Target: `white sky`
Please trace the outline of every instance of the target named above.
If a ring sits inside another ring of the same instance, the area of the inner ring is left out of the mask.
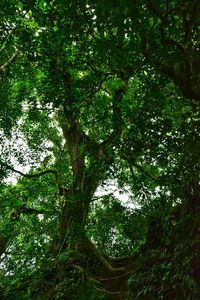
[[[109,180],[102,186],[100,186],[98,187],[96,193],[95,191],[95,196],[100,197],[106,195],[112,194],[118,199],[121,201],[122,205],[131,209],[133,209],[138,208],[138,204],[134,203],[133,202],[133,196],[128,185],[127,187],[122,189],[118,187],[117,182],[114,180]]]

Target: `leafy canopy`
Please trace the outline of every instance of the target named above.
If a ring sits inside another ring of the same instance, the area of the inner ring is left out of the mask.
[[[68,299],[115,299],[165,299],[197,299],[199,295],[199,262],[197,253],[199,248],[199,151],[200,145],[199,126],[200,74],[199,53],[200,5],[198,1],[168,0],[134,1],[61,1],[22,1],[8,0],[0,3],[0,139],[1,143],[0,170],[0,252],[1,256],[0,291],[3,299]],[[130,204],[121,202],[111,188],[112,182],[121,193],[128,191]],[[106,187],[111,190],[105,194]]]

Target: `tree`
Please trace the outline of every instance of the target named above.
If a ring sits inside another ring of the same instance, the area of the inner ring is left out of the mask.
[[[132,299],[151,299],[157,295],[175,299],[197,295],[194,280],[198,283],[198,261],[195,254],[188,256],[189,247],[185,244],[183,233],[188,232],[187,239],[197,246],[199,201],[199,162],[198,151],[200,142],[198,130],[199,122],[199,63],[198,59],[199,43],[199,3],[186,1],[137,1],[131,5],[125,1],[96,1],[46,1],[8,1],[2,12],[1,30],[2,34],[1,91],[1,141],[2,155],[0,161],[2,183],[1,188],[1,218],[0,251],[2,259],[2,266],[6,273],[2,275],[2,297],[13,300],[13,294],[20,299],[98,299]],[[130,189],[133,202],[137,202],[139,207],[131,212],[127,207],[123,207],[112,194],[101,197],[96,196],[97,187],[103,188],[109,180],[114,180],[121,190]],[[185,254],[188,258],[183,262],[187,269],[178,274],[181,256]],[[8,176],[18,175],[15,183],[8,183]],[[168,251],[176,257],[175,262],[170,258]],[[161,273],[160,278],[156,278],[156,269]],[[173,271],[172,264],[177,265],[177,270]],[[187,287],[184,293],[182,288],[186,282]],[[173,286],[174,277],[178,284]],[[152,269],[152,275],[147,267]]]

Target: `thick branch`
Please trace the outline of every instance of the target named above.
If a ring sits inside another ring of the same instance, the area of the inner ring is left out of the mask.
[[[113,294],[120,294],[124,292],[126,288],[128,279],[131,273],[130,272],[134,260],[133,256],[122,257],[116,258],[112,258],[102,255],[91,241],[86,237],[82,237],[82,238],[78,245],[78,253],[80,253],[80,257],[78,257],[78,261],[74,265],[79,266],[79,270],[84,273],[87,278],[95,283],[95,288],[106,293]]]
[[[197,76],[197,78],[191,78],[191,75],[189,70],[188,69],[188,64],[190,63],[186,62],[187,63],[182,62],[182,67],[187,69],[186,70],[182,70],[179,68],[176,72],[173,67],[167,64],[162,64],[162,63],[155,65],[156,69],[170,78],[176,83],[181,90],[183,95],[187,98],[191,100],[193,100],[200,101],[200,91],[198,83],[198,76],[199,75],[193,74]],[[196,85],[195,87],[195,82],[197,79]]]
[[[22,205],[19,209],[20,213],[25,214],[31,215],[36,214],[34,215],[42,214],[46,214],[47,212],[43,210],[33,209],[35,208],[29,208],[25,206],[27,205]]]
[[[147,6],[149,10],[152,14],[160,19],[160,41],[163,48],[167,45],[170,46],[173,52],[176,59],[175,66],[171,61],[171,52],[169,58],[163,60],[158,58],[158,56],[154,57],[148,49],[151,42],[148,41],[148,37],[146,34],[146,38],[143,38],[144,43],[143,52],[144,56],[148,59],[148,61],[154,65],[155,69],[164,74],[173,80],[178,85],[181,90],[183,95],[188,99],[193,100],[200,101],[199,76],[199,66],[197,56],[197,49],[195,49],[191,46],[188,47],[187,43],[192,40],[195,42],[191,36],[193,30],[193,26],[196,13],[198,10],[197,8],[199,4],[191,4],[194,8],[190,10],[189,16],[186,17],[187,7],[177,7],[170,13],[175,13],[182,20],[184,27],[183,34],[185,34],[185,41],[183,46],[179,41],[167,36],[167,26],[170,26],[169,10],[168,9],[165,15],[160,12],[158,8],[154,5],[153,1],[149,0]],[[179,55],[179,59],[177,61],[177,54]]]
[[[71,117],[69,120],[67,113],[64,112],[62,116],[60,116],[60,123],[66,143],[70,156],[71,165],[72,167],[74,179],[74,188],[79,188],[79,190],[82,186],[83,179],[85,170],[84,153],[84,149],[83,149],[85,141],[79,128],[76,121],[71,119]]]
[[[91,242],[91,240],[85,236],[83,236],[79,245],[80,249],[80,253],[84,253],[100,266],[103,271],[104,278],[105,277],[110,277],[119,276],[127,273],[126,266],[122,265],[123,266],[116,266],[118,267],[113,266],[111,262],[104,257],[98,250],[95,245]],[[95,273],[93,272],[97,270],[94,270],[89,273]]]

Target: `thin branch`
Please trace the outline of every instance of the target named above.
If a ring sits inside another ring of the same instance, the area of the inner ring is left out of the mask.
[[[119,294],[123,292],[121,291],[114,291],[116,292],[112,291],[111,291],[105,288],[102,288],[94,287],[97,291],[104,292],[107,294],[114,295],[119,295]]]
[[[9,255],[14,255],[19,256],[24,255],[39,256],[40,258],[40,254],[38,254],[38,252],[33,253],[29,252],[19,252],[5,251],[4,254]]]
[[[108,281],[119,279],[127,276],[131,274],[131,272],[127,272],[123,273],[119,275],[111,277],[101,278],[97,279],[102,283]]]
[[[85,61],[85,62],[92,70],[93,71],[96,73],[100,74],[105,76],[106,77],[115,75],[113,74],[115,73],[109,72],[105,72],[101,70],[95,68],[94,65],[91,65],[93,64],[88,61]]]
[[[19,53],[19,50],[16,50],[13,54],[8,60],[8,61],[1,66],[0,67],[0,71],[1,71],[5,72],[6,68],[12,63]]]
[[[16,28],[12,28],[5,39],[5,40],[2,45],[0,49],[0,55],[1,53],[5,48],[7,42],[10,37],[13,33]]]
[[[57,171],[52,169],[45,170],[35,174],[26,174],[2,162],[0,162],[0,165],[7,168],[8,169],[24,177],[29,178],[34,178],[42,176],[48,174],[53,174],[56,178],[57,180],[58,176]]]
[[[122,99],[126,91],[126,88],[124,87],[120,87],[122,88],[117,89],[114,96],[112,106],[113,113],[112,117],[113,127],[113,132],[99,145],[101,150],[102,150],[103,156],[107,158],[107,147],[113,146],[112,145],[113,143],[117,138],[118,140],[122,131],[122,119],[120,105]]]
[[[124,155],[120,155],[120,158],[128,162],[131,174],[134,179],[134,172],[133,167],[134,167],[140,171],[142,173],[146,175],[152,179],[157,182],[161,182],[160,181],[159,177],[156,177],[151,174],[144,169],[141,165],[139,165],[135,162],[133,160],[130,156],[130,158]]]
[[[166,38],[165,34],[164,25],[163,27],[163,22],[161,21],[160,27],[161,43],[169,46],[173,46],[177,48],[182,54],[185,54],[186,49],[181,45],[178,41],[171,38]]]

